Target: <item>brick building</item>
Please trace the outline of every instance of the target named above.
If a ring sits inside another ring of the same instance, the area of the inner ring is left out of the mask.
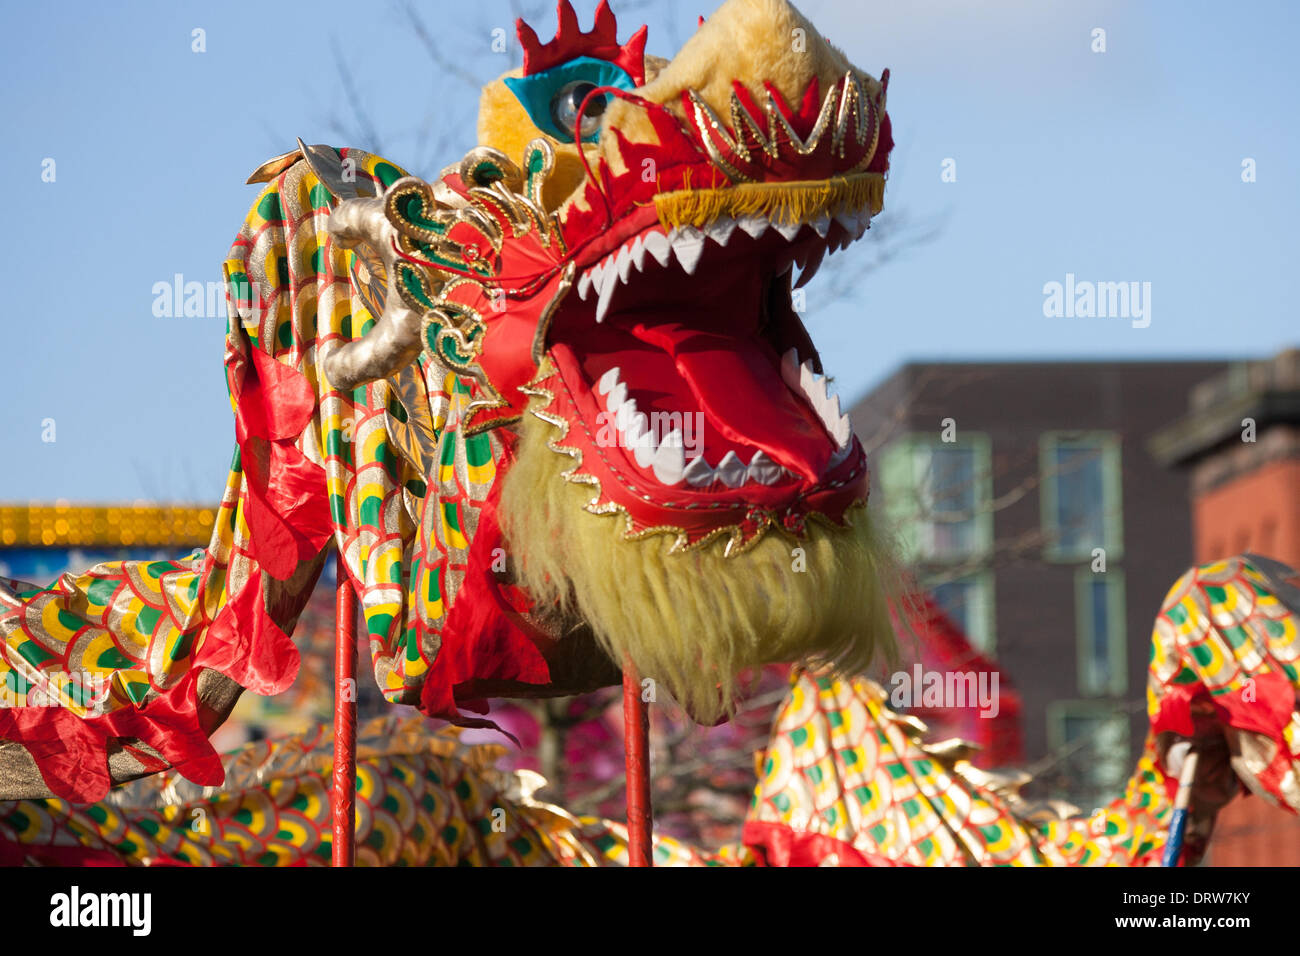
[[[1042,795],[1062,796],[1088,810],[1120,794],[1145,735],[1144,686],[1151,626],[1164,594],[1193,559],[1193,527],[1188,515],[1188,475],[1162,466],[1146,448],[1150,435],[1183,413],[1189,389],[1229,368],[1222,362],[1023,362],[1019,363],[917,363],[905,365],[853,407],[851,417],[873,465],[873,492],[927,588],[980,649],[993,655],[1021,694],[1026,759]]]
[[[1260,553],[1300,568],[1300,350],[1289,350],[1268,361],[1241,363],[1192,388],[1185,413],[1151,439],[1150,448],[1157,461],[1189,475],[1195,563],[1203,563],[1246,551]],[[1214,865],[1300,865],[1300,820],[1253,797],[1233,802],[1221,815],[1207,861]]]

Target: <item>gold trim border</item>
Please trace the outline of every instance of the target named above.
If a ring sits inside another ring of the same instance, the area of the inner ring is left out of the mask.
[[[143,504],[75,505],[63,502],[0,505],[0,548],[35,547],[161,547],[191,548],[204,547],[209,543],[218,512],[217,505],[155,505]]]

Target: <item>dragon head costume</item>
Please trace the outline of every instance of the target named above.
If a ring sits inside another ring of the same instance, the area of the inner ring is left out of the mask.
[[[524,65],[484,89],[477,147],[433,183],[402,177],[378,197],[348,199],[332,214],[331,233],[363,254],[378,322],[362,339],[333,350],[324,365],[332,384],[346,388],[392,375],[421,357],[462,375],[471,391],[458,427],[468,435],[497,431],[507,454],[500,504],[507,553],[516,559],[520,582],[541,607],[560,607],[569,625],[586,623],[607,650],[660,680],[695,713],[711,720],[728,702],[736,675],[771,661],[816,658],[860,670],[888,628],[865,504],[868,483],[865,456],[828,384],[817,352],[792,303],[792,287],[811,280],[823,258],[860,238],[881,206],[891,140],[885,101],[887,83],[857,69],[784,0],[730,0],[667,62],[644,56],[645,28],[620,45],[610,8],[602,2],[589,33],[561,0],[556,38],[544,44],[520,21]]]

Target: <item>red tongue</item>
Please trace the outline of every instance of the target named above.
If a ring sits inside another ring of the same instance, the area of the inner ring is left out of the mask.
[[[786,387],[772,355],[754,339],[720,334],[667,322],[650,325],[636,324],[631,331],[641,340],[661,348],[673,357],[679,373],[690,387],[710,423],[728,440],[761,449],[774,461],[813,482],[820,479],[832,453],[832,442],[812,410]]]

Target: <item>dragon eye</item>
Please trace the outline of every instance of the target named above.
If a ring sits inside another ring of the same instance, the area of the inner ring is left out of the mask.
[[[579,117],[578,112],[589,93],[598,87],[612,87],[631,91],[637,87],[628,73],[613,62],[582,56],[540,73],[504,78],[504,82],[521,104],[537,129],[561,143],[573,144],[576,130],[584,142],[594,142],[598,136],[602,116],[609,104],[610,94],[592,97],[583,116]]]
[[[578,125],[578,111],[591,92],[597,88],[595,84],[585,81],[575,81],[564,86],[554,97],[551,104],[551,117],[558,128],[572,138]],[[586,109],[581,118],[581,138],[586,140],[595,136],[599,129],[601,116],[607,107],[609,96],[605,94],[591,98],[587,103]]]

